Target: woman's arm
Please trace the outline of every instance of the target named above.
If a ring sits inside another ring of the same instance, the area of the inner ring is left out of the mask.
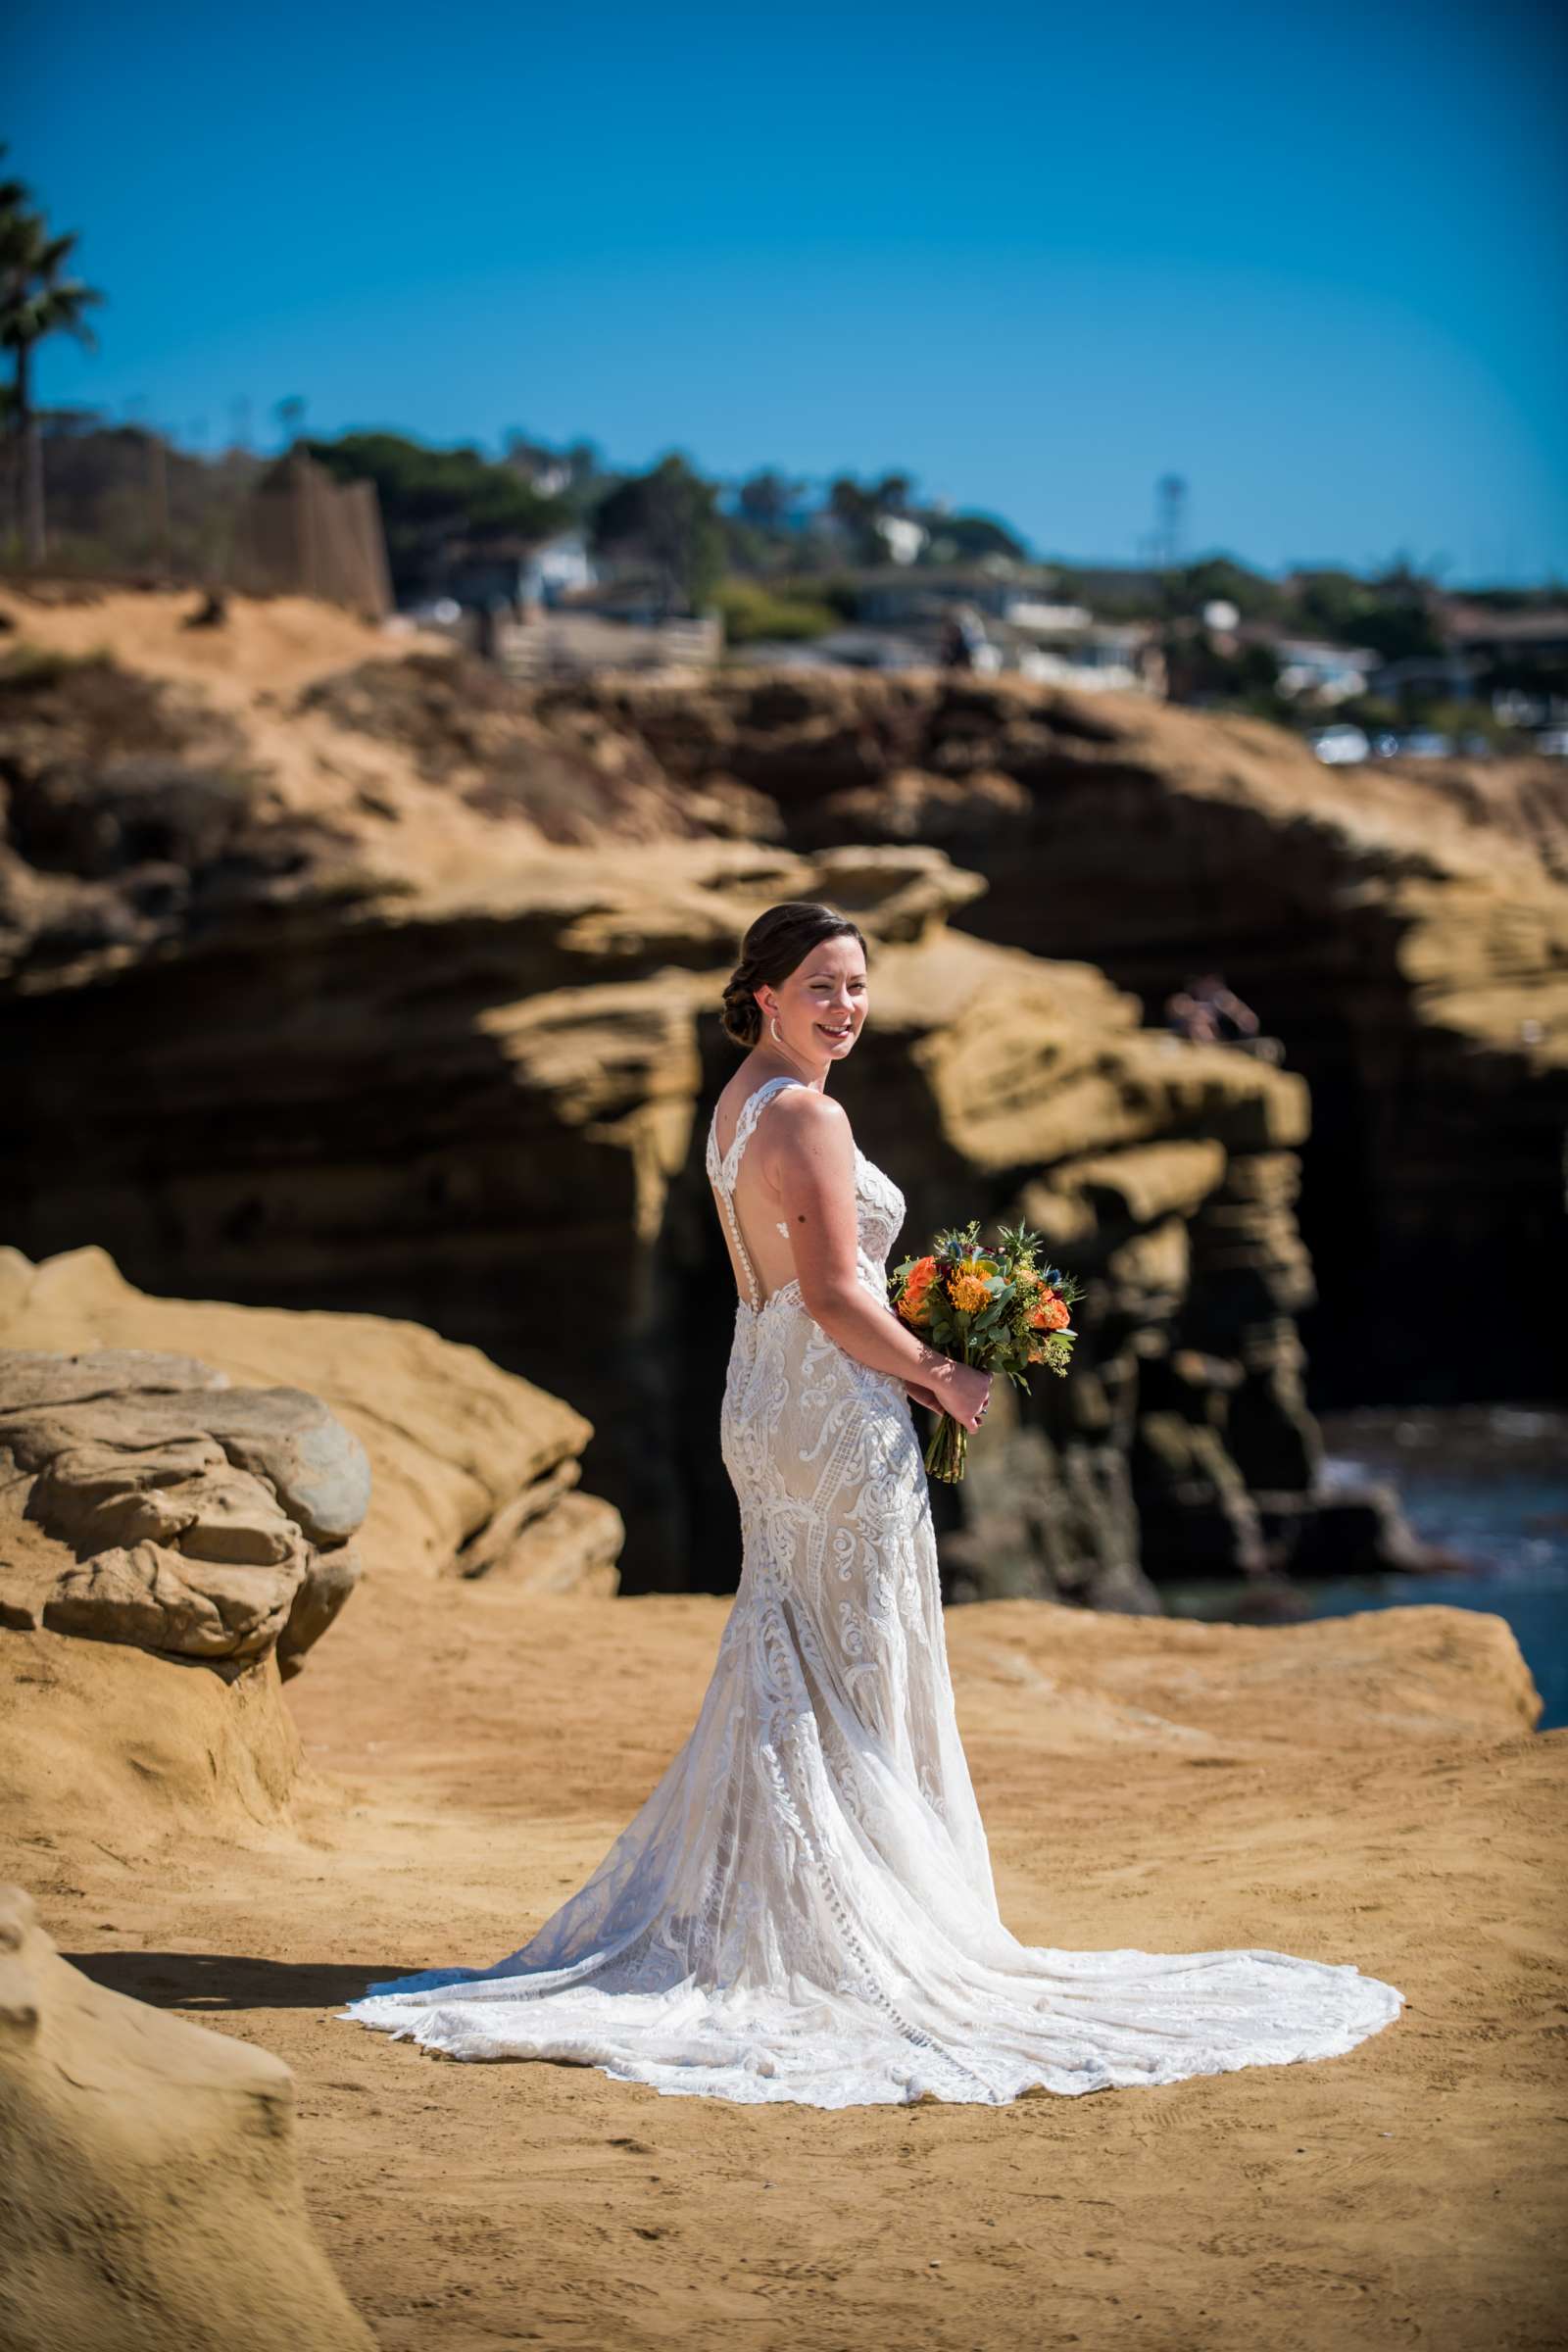
[[[956,1361],[922,1343],[886,1301],[876,1299],[858,1274],[854,1143],[849,1120],[841,1105],[812,1089],[790,1088],[768,1105],[771,1133],[763,1150],[763,1166],[774,1182],[790,1231],[802,1298],[808,1312],[842,1348],[871,1368],[924,1389],[963,1425],[973,1429],[993,1376]]]

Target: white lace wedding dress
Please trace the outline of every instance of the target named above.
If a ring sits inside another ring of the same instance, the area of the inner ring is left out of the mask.
[[[374,1987],[346,2013],[373,2028],[460,2058],[570,2060],[672,2093],[836,2108],[916,2099],[1001,2104],[1035,2086],[1070,2094],[1341,2054],[1396,2018],[1403,1995],[1355,1969],[1256,1948],[1173,1954],[1024,1947],[1001,1924],[987,1847],[956,1721],[922,1453],[904,1386],[845,1353],[810,1317],[793,1280],[760,1298],[732,1198],[740,1159],[762,1106],[789,1078],[772,1078],[746,1101],[727,1158],[710,1128],[707,1164],[752,1293],[739,1300],[721,1417],[721,1451],[740,1502],[744,1565],[696,1728],[588,1881],[517,1950],[488,1970],[447,1969]],[[906,1214],[897,1185],[856,1151],[859,1276],[884,1305],[886,1258]]]

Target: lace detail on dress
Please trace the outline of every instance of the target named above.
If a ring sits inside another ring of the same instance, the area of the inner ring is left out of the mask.
[[[837,2108],[919,2098],[1001,2104],[1035,2086],[1069,2094],[1339,2054],[1395,2019],[1403,1995],[1353,1968],[1253,1948],[1164,1955],[1022,1946],[1000,1921],[988,1850],[956,1724],[945,1643],[935,1541],[920,1446],[904,1384],[848,1355],[808,1315],[793,1279],[760,1300],[729,1195],[760,1107],[785,1077],[749,1097],[727,1156],[709,1126],[707,1167],[752,1290],[740,1298],[720,1417],[720,1448],[739,1502],[743,1553],[739,1585],[695,1729],[586,1883],[507,1958],[482,1971],[453,1967],[372,1987],[347,2013],[375,2029],[465,2059],[565,2059],[673,2093]],[[858,1267],[884,1304],[887,1258],[906,1213],[898,1185],[856,1151]]]

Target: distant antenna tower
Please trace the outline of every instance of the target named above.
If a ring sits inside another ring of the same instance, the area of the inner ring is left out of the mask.
[[[1188,486],[1184,478],[1172,472],[1159,476],[1155,491],[1155,523],[1153,543],[1155,564],[1161,568],[1172,568],[1181,561]]]

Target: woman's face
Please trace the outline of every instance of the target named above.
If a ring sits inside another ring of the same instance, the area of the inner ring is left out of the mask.
[[[851,1051],[867,1014],[868,999],[864,953],[855,937],[843,934],[821,942],[782,983],[757,991],[764,1019],[776,1018],[783,1046],[804,1059],[815,1061],[842,1059]]]

